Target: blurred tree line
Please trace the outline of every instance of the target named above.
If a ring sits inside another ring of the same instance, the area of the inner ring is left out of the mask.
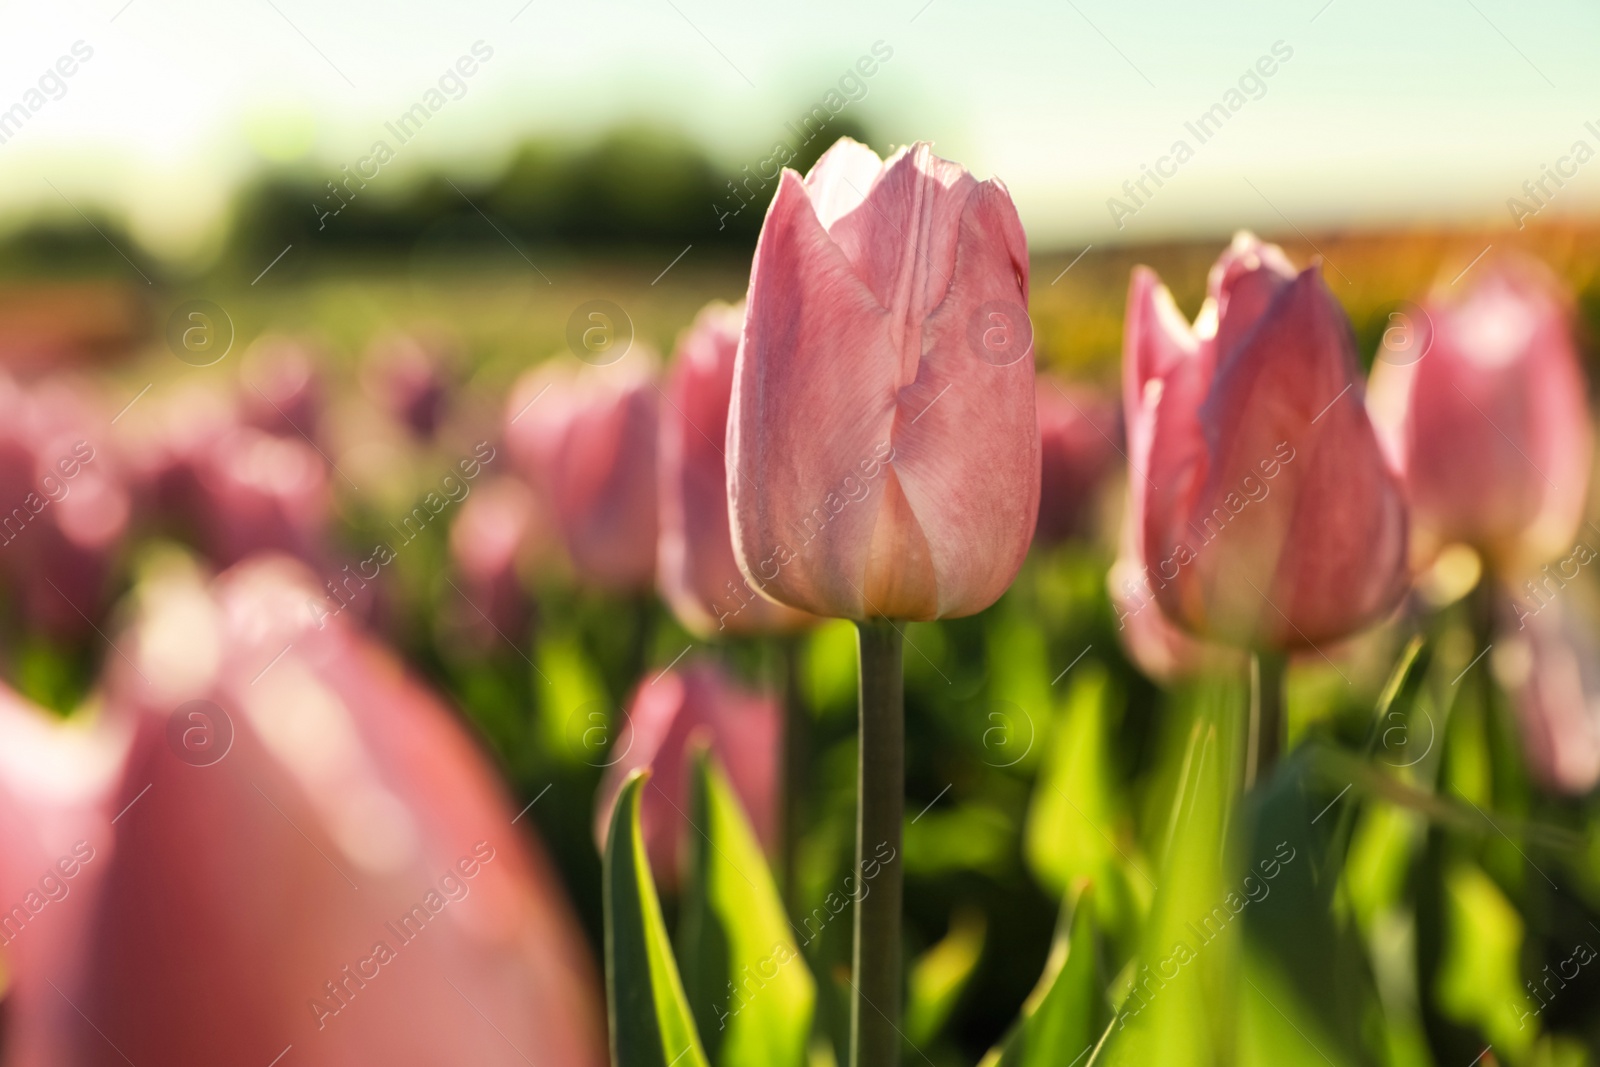
[[[237,192],[219,267],[257,268],[291,243],[353,253],[393,254],[420,246],[466,246],[510,239],[521,245],[703,245],[750,253],[776,185],[775,145],[750,149],[749,158],[736,163],[712,159],[700,144],[678,130],[638,122],[614,128],[596,139],[544,136],[527,139],[492,178],[467,178],[437,167],[420,174],[404,160],[404,143],[387,136],[398,170],[356,154],[343,164],[317,161],[264,170]],[[0,275],[19,277],[123,272],[131,261],[149,278],[171,273],[144,250],[121,221],[91,207],[88,220],[76,214],[32,219],[0,240]],[[839,115],[811,141],[797,144],[787,129],[776,139],[792,157],[787,165],[804,173],[839,135],[871,143],[867,129],[852,116]]]
[[[525,243],[667,245],[694,243],[751,251],[776,184],[776,167],[759,167],[772,153],[771,145],[738,167],[712,160],[699,144],[677,131],[639,123],[616,128],[590,143],[541,136],[524,142],[497,177],[473,181],[434,171],[422,177],[390,175],[383,168],[363,185],[350,166],[330,173],[315,168],[265,173],[240,192],[229,251],[249,263],[275,254],[290,242],[353,250],[409,249],[421,242],[466,243],[485,238],[499,241],[490,224],[512,239]],[[860,123],[842,115],[810,142],[795,145],[783,137],[794,158],[789,165],[804,172],[837,136],[869,137]],[[774,178],[753,177],[759,168]]]

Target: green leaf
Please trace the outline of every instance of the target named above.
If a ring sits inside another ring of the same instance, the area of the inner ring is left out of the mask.
[[[1064,903],[1052,949],[1040,981],[1026,1003],[1022,1015],[1001,1046],[990,1051],[980,1067],[1071,1067],[1085,1062],[1085,1054],[1103,1039],[1109,1010],[1096,962],[1089,888],[1086,882],[1071,905]]]
[[[1112,764],[1111,740],[1118,697],[1103,666],[1091,658],[1075,670],[1064,706],[1053,725],[1043,765],[1031,799],[1025,827],[1025,851],[1031,870],[1055,896],[1064,896],[1069,888],[1085,878],[1098,887],[1094,900],[1102,926],[1129,939],[1150,904],[1150,891]]]
[[[533,689],[539,700],[539,728],[543,749],[568,766],[601,766],[613,741],[614,717],[601,678],[575,637],[542,637],[534,653],[539,669]]]
[[[1378,998],[1366,950],[1346,910],[1334,906],[1347,840],[1334,813],[1335,806],[1356,804],[1355,793],[1321,786],[1308,771],[1314,756],[1310,748],[1302,748],[1281,766],[1268,784],[1250,797],[1246,821],[1250,830],[1241,866],[1232,876],[1245,937],[1241,969],[1238,1064],[1273,1065],[1285,1062],[1321,1062],[1337,1066],[1375,1062],[1362,1028],[1365,1020],[1377,1017]]]
[[[680,943],[686,992],[711,1062],[721,1067],[804,1067],[816,997],[815,983],[797,947],[780,898],[757,839],[732,787],[703,747],[695,753],[689,819],[698,832],[690,833],[690,856],[685,875]]]
[[[1175,783],[1152,904],[1136,956],[1112,984],[1112,1000],[1119,1008],[1105,1047],[1093,1060],[1096,1065],[1184,1067],[1219,1067],[1234,1064],[1235,972],[1240,932],[1231,907],[1227,846],[1242,769],[1243,733],[1248,695],[1239,678],[1216,677],[1175,692],[1167,711],[1173,729],[1187,727],[1187,745],[1159,774]]]
[[[673,958],[645,849],[640,824],[640,798],[648,773],[640,769],[626,780],[613,813],[604,856],[603,885],[605,920],[606,981],[611,1048],[615,1067],[708,1067]]]
[[[1524,990],[1520,964],[1525,933],[1523,919],[1493,880],[1479,867],[1466,860],[1450,861],[1443,871],[1445,948],[1434,983],[1438,1006],[1446,1016],[1462,1024],[1477,1027],[1490,1042],[1512,1062],[1522,1062],[1538,1032],[1542,1005],[1533,1001]]]
[[[945,937],[926,952],[912,965],[909,976],[905,1021],[906,1036],[912,1046],[919,1047],[931,1042],[947,1022],[955,1006],[970,980],[981,956],[986,932],[986,924],[982,913],[977,911],[960,911],[955,916]]]

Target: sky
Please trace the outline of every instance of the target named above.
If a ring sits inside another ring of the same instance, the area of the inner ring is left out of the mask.
[[[628,120],[670,125],[701,141],[732,177],[760,160],[865,57],[887,53],[844,107],[882,139],[875,149],[923,138],[982,177],[997,175],[1008,184],[1037,247],[1145,241],[1253,226],[1270,230],[1421,223],[1512,225],[1514,196],[1542,219],[1600,211],[1600,159],[1577,161],[1576,142],[1600,152],[1600,70],[1591,53],[1600,35],[1600,6],[1581,0],[1285,0],[1207,4],[1089,0],[827,0],[800,5],[709,0],[500,0],[436,4],[364,0],[69,0],[0,6],[0,114],[21,102],[31,112],[0,146],[0,219],[19,220],[99,207],[119,216],[154,250],[182,257],[215,242],[236,186],[264,163],[352,164],[463,58],[488,52],[447,105],[395,159],[398,175],[444,162],[466,173],[490,173],[527,134],[595,135]],[[1569,174],[1539,205],[1522,190],[1549,165]],[[1198,133],[1188,127],[1219,103],[1225,116]]]

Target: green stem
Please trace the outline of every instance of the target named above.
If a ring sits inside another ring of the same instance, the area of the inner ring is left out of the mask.
[[[805,784],[808,750],[808,712],[801,692],[800,679],[800,638],[794,635],[785,635],[778,638],[783,704],[783,768],[780,860],[783,902],[790,909],[795,908],[797,879],[798,844],[803,823],[801,796]]]
[[[901,635],[887,619],[858,622],[859,674],[859,743],[853,966],[854,995],[850,1022],[850,1067],[897,1067],[900,1061],[900,1016],[902,867],[900,859],[904,796],[904,697]]]
[[[1285,685],[1287,658],[1279,652],[1262,651],[1255,654],[1252,665],[1252,693],[1250,746],[1246,762],[1245,783],[1246,789],[1270,778],[1281,754],[1285,724]]]

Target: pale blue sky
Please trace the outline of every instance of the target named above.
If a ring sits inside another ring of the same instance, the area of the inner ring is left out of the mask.
[[[495,53],[394,164],[393,181],[421,163],[455,159],[464,167],[492,168],[521,135],[545,130],[584,134],[630,118],[668,121],[704,141],[731,173],[766,156],[789,122],[879,40],[894,50],[853,108],[886,139],[930,138],[941,153],[1009,182],[1035,244],[1066,247],[1239,227],[1410,221],[1510,222],[1505,200],[1583,139],[1600,149],[1599,6],[1574,0],[1301,0],[1215,4],[994,0],[829,0],[801,5],[705,0],[510,0],[444,4],[293,0],[72,0],[0,7],[0,111],[14,104],[79,39],[95,52],[0,150],[0,211],[68,210],[50,186],[125,213],[140,236],[179,253],[211,241],[232,188],[263,156],[308,156],[331,167],[352,161],[479,39]],[[1201,145],[1183,126],[1217,102],[1278,41],[1294,53],[1212,139]],[[1105,202],[1184,137],[1196,151],[1119,231]],[[1548,212],[1594,212],[1600,205],[1600,159],[1577,170]]]

